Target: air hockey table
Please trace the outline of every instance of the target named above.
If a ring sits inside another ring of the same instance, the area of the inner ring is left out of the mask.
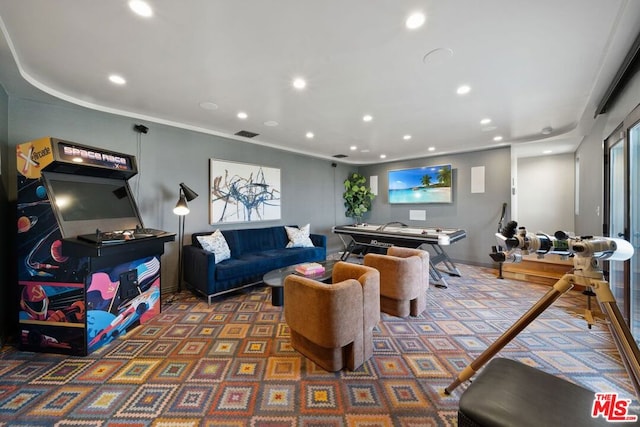
[[[341,257],[344,262],[354,250],[365,248],[387,248],[393,246],[416,248],[426,250],[430,247],[430,277],[435,286],[444,288],[448,287],[442,272],[452,276],[461,276],[460,272],[448,255],[443,247],[454,243],[466,237],[466,233],[464,229],[441,228],[423,228],[409,227],[399,222],[393,222],[382,225],[362,224],[354,225],[334,226],[332,231],[340,237],[345,246],[345,250]],[[347,236],[348,242],[341,236]],[[438,267],[440,263],[444,268]]]

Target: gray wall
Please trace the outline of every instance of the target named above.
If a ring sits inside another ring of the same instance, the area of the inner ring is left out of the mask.
[[[330,160],[317,159],[248,143],[151,123],[143,123],[150,128],[148,134],[138,134],[132,127],[141,121],[73,106],[58,106],[17,99],[9,99],[9,144],[14,153],[17,144],[45,136],[49,136],[124,153],[136,155],[141,173],[130,181],[131,189],[139,196],[137,200],[145,226],[177,232],[178,218],[172,211],[178,199],[178,184],[182,181],[201,196],[189,203],[191,212],[186,218],[185,242],[189,242],[191,232],[213,231],[217,228],[209,224],[208,190],[209,186],[209,159],[213,158],[257,164],[281,169],[282,201],[282,217],[280,221],[256,222],[221,226],[220,228],[245,228],[278,225],[311,223],[311,232],[326,234],[329,238],[329,251],[341,250],[340,239],[330,233],[332,226],[344,216],[340,189],[349,172],[356,168],[338,164],[335,168]],[[177,283],[177,242],[165,244],[165,254],[162,259],[162,288],[164,292],[174,290]],[[9,196],[16,200],[16,174],[9,174]],[[15,170],[15,156],[8,156],[11,170]]]
[[[425,158],[360,167],[359,172],[366,177],[378,176],[378,184],[379,194],[374,201],[370,215],[364,218],[368,223],[381,224],[392,221],[400,221],[410,226],[429,227],[464,228],[468,236],[445,249],[450,257],[457,261],[480,265],[493,265],[489,255],[491,246],[495,244],[495,235],[503,204],[510,201],[510,148],[501,148],[461,154]],[[388,184],[388,171],[391,170],[450,163],[452,165],[454,201],[450,204],[390,205],[387,198]],[[471,167],[485,166],[485,193],[471,193]],[[426,221],[410,221],[409,210],[426,210]]]
[[[626,117],[640,102],[640,71],[637,71],[627,84],[607,113],[598,116],[590,132],[586,136],[576,152],[576,156],[579,160],[580,168],[578,188],[578,213],[576,217],[576,233],[583,235],[593,234],[602,235],[603,216],[604,210],[603,170],[604,160],[603,141],[610,136]]]
[[[15,305],[17,301],[11,297],[15,287],[8,269],[9,264],[13,258],[10,251],[12,239],[9,233],[9,205],[6,188],[7,188],[7,164],[8,134],[8,97],[2,86],[0,86],[0,203],[0,245],[0,346],[4,343],[10,330],[12,325],[17,321],[12,315]]]

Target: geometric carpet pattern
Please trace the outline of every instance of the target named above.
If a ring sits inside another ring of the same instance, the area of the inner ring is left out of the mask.
[[[0,351],[0,426],[161,426],[172,427],[205,426],[295,427],[330,426],[382,427],[387,426],[456,426],[459,397],[469,384],[462,384],[449,396],[442,392],[458,374],[548,291],[549,287],[506,279],[497,279],[495,270],[458,264],[462,277],[447,277],[448,289],[429,287],[427,310],[418,317],[402,319],[384,314],[374,333],[374,356],[356,371],[326,372],[292,349],[282,307],[272,307],[270,288],[258,286],[215,299],[211,305],[185,291],[162,307],[162,314],[86,357],[21,352],[9,344]],[[545,311],[497,355],[517,360],[599,392],[617,392],[621,398],[632,399],[629,414],[640,414],[640,408],[606,324],[600,321],[589,330],[584,320],[574,313],[586,307],[585,295],[571,290]]]

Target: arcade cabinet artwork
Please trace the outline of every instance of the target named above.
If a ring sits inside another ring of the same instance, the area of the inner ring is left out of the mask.
[[[164,252],[164,243],[175,239],[175,234],[144,227],[127,181],[137,173],[135,157],[48,137],[17,145],[18,196],[17,200],[18,266],[20,346],[21,350],[86,355],[160,312],[160,286],[161,256]]]

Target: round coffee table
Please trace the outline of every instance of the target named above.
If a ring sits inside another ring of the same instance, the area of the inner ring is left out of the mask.
[[[324,261],[316,261],[325,267],[324,272],[306,276],[296,271],[295,268],[298,264],[281,268],[267,272],[263,277],[263,282],[267,285],[271,287],[272,301],[272,305],[277,306],[282,306],[284,298],[284,281],[287,276],[291,274],[295,274],[312,279],[317,281],[324,282],[331,279],[333,267],[337,260],[326,260]]]

